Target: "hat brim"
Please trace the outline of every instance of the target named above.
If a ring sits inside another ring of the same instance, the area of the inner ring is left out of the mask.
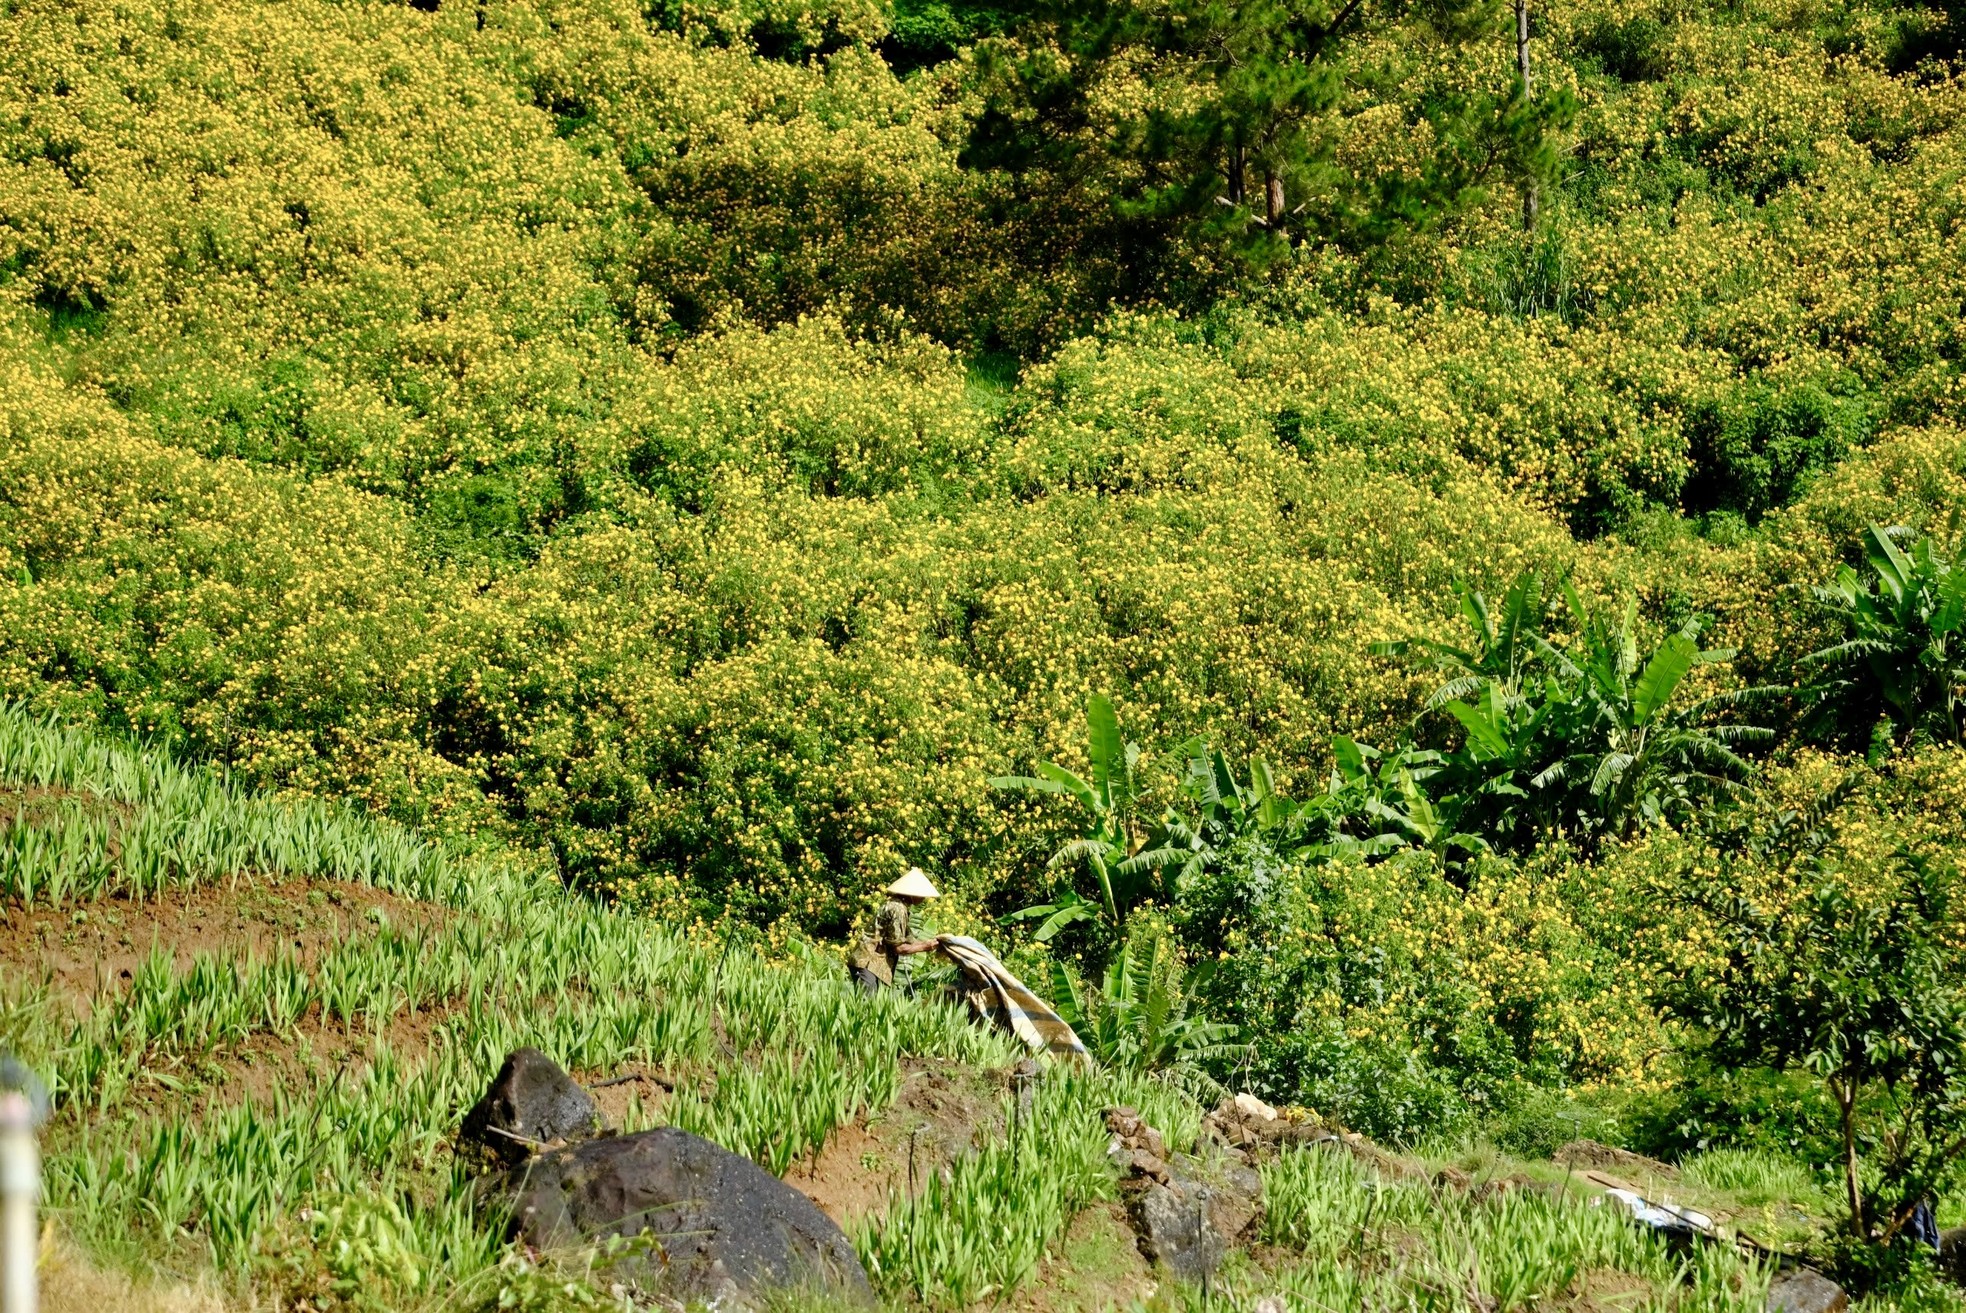
[[[888,887],[887,892],[895,896],[921,898],[925,899],[939,897],[938,891],[919,868],[914,868],[905,874]]]

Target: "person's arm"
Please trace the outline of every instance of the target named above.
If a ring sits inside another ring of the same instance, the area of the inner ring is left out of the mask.
[[[938,946],[938,940],[929,939],[896,945],[894,951],[900,955],[914,955],[935,950]]]

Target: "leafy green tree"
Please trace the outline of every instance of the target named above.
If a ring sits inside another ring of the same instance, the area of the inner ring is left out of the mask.
[[[1845,740],[1872,732],[1884,716],[1898,738],[1923,737],[1946,742],[1958,742],[1966,703],[1966,573],[1927,536],[1918,540],[1907,553],[1892,540],[1906,531],[1871,525],[1864,538],[1870,578],[1845,564],[1832,585],[1816,589],[1817,595],[1846,631],[1842,640],[1805,656],[1803,666],[1821,669],[1822,677],[1808,690],[1818,728]]]
[[[1966,971],[1956,930],[1958,875],[1949,865],[1901,852],[1895,885],[1879,894],[1856,890],[1813,855],[1800,865],[1800,895],[1783,902],[1740,894],[1732,878],[1691,884],[1685,896],[1709,915],[1721,939],[1718,964],[1688,980],[1677,1010],[1710,1031],[1716,1061],[1806,1070],[1824,1083],[1838,1110],[1848,1234],[1856,1243],[1888,1248],[1903,1235],[1919,1202],[1934,1197],[1954,1179],[1966,1140]]]
[[[1182,906],[1180,918],[1189,942],[1204,942],[1234,915],[1226,900],[1243,903],[1265,898],[1267,877],[1288,862],[1346,857],[1370,860],[1414,848],[1450,855],[1486,851],[1486,844],[1457,827],[1458,799],[1435,800],[1424,783],[1440,769],[1441,755],[1405,745],[1388,754],[1341,736],[1333,741],[1335,765],[1324,790],[1301,802],[1280,794],[1267,761],[1252,759],[1245,783],[1223,752],[1196,738],[1178,746],[1165,759],[1185,763],[1178,800],[1150,823],[1142,813],[1138,773],[1143,750],[1124,738],[1110,699],[1096,694],[1087,703],[1089,773],[1084,777],[1056,763],[1042,763],[1035,776],[1000,776],[989,781],[999,789],[1070,798],[1079,804],[1085,827],[1079,836],[1059,846],[1046,863],[1055,884],[1046,900],[1009,913],[1006,922],[1037,922],[1033,939],[1050,944],[1069,931],[1094,963],[1104,962],[1129,936],[1132,916],[1149,901],[1173,909],[1190,888],[1210,891]]]

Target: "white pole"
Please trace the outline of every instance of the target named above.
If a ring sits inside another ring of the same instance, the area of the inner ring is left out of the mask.
[[[41,1189],[40,1158],[35,1132],[37,1117],[28,1094],[19,1090],[0,1091],[0,1313],[36,1313],[38,1302],[37,1266],[39,1233],[37,1214]]]

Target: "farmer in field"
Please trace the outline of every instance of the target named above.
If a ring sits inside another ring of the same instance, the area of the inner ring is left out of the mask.
[[[864,992],[873,993],[885,986],[893,986],[901,957],[931,951],[938,947],[935,940],[912,940],[912,907],[939,894],[922,870],[917,867],[909,870],[887,888],[888,898],[877,914],[874,934],[855,943],[848,956],[848,965],[852,979]]]

